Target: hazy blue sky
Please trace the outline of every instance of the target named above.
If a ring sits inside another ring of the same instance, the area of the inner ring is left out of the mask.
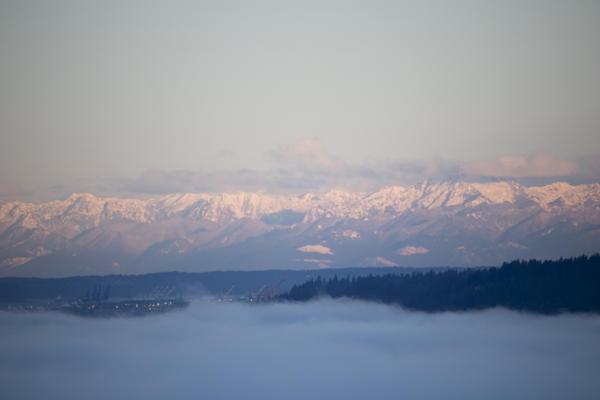
[[[600,1],[294,1],[0,1],[0,190],[31,189],[72,182],[120,178],[127,179],[154,174],[205,174],[248,168],[255,171],[325,168],[328,172],[368,167],[364,174],[373,173],[373,165],[437,164],[452,162],[486,161],[469,167],[476,173],[523,176],[523,168],[539,168],[532,176],[571,176],[581,172],[580,157],[600,153]],[[559,170],[545,172],[546,164]]]

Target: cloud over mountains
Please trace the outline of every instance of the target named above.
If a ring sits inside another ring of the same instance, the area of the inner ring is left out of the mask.
[[[168,170],[154,169],[148,170],[135,177],[112,177],[93,179],[85,179],[54,187],[37,194],[25,193],[9,186],[0,188],[0,200],[27,198],[32,200],[65,197],[74,192],[91,192],[103,195],[133,196],[140,195],[153,195],[183,192],[259,191],[263,192],[297,194],[313,191],[325,191],[335,188],[354,190],[372,191],[387,185],[410,185],[425,181],[433,182],[454,181],[485,182],[501,180],[510,180],[526,185],[537,185],[563,181],[575,184],[586,183],[598,183],[600,175],[600,154],[571,159],[560,158],[550,154],[538,153],[500,156],[492,159],[482,159],[470,161],[460,161],[441,158],[433,158],[429,160],[399,160],[377,161],[368,159],[359,163],[346,161],[329,151],[318,138],[309,138],[281,145],[267,152],[264,157],[271,163],[268,169],[244,169],[212,171]]]
[[[498,157],[492,160],[484,160],[465,163],[463,169],[466,174],[474,176],[491,177],[522,178],[553,177],[570,177],[582,172],[582,168],[577,162],[558,158],[547,154],[532,154],[516,156],[510,155]]]

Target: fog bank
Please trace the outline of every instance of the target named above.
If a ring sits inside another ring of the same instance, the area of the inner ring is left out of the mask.
[[[565,315],[553,317],[535,316],[500,310],[472,313],[421,314],[381,305],[339,301],[322,301],[303,304],[250,305],[197,302],[185,311],[145,318],[92,320],[54,313],[28,314],[0,313],[0,399],[135,399],[239,399],[373,398],[378,399],[420,398],[493,399],[593,399],[600,389],[598,362],[600,356],[600,316]]]

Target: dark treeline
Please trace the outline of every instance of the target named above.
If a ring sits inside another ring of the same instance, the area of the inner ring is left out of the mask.
[[[296,286],[279,298],[292,301],[305,301],[323,296],[335,298],[344,297],[400,305],[408,309],[432,312],[437,311],[461,311],[500,307],[517,310],[543,313],[574,312],[600,312],[600,255],[596,254],[590,257],[584,256],[553,261],[516,261],[504,264],[499,268],[491,268],[472,270],[452,270],[394,275],[351,277],[324,279],[318,278]]]
[[[32,300],[69,299],[99,299],[110,296],[111,299],[119,299],[167,297],[182,297],[189,298],[227,293],[238,296],[255,293],[266,287],[276,289],[279,293],[287,291],[294,285],[319,277],[326,280],[337,274],[347,276],[365,276],[371,274],[403,274],[410,273],[415,270],[411,268],[388,268],[367,267],[321,270],[276,270],[254,271],[229,271],[194,273],[170,272],[135,275],[84,276],[61,278],[0,278],[0,304]]]

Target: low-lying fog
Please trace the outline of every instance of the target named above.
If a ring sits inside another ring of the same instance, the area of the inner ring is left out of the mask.
[[[305,304],[250,305],[197,302],[184,311],[157,316],[125,319],[85,319],[56,313],[24,314],[0,313],[0,399],[276,399],[450,399],[595,399],[600,390],[600,317],[569,315],[551,317],[520,314],[502,310],[460,314],[450,313],[427,315],[381,305],[338,301],[322,301]]]

